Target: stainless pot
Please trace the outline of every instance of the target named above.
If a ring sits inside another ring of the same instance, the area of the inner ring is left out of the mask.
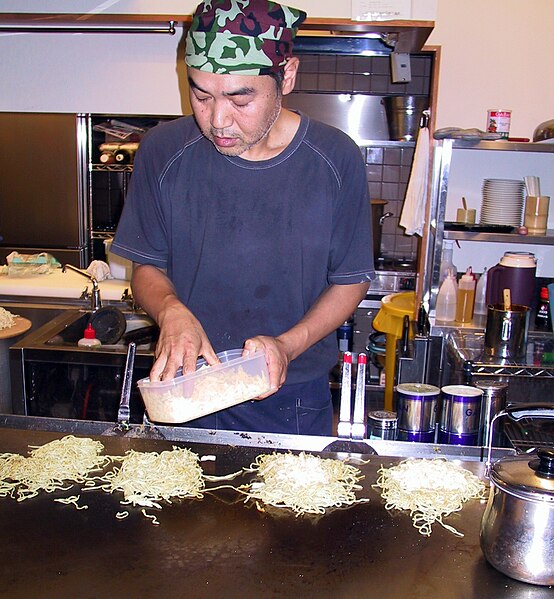
[[[480,539],[482,551],[490,564],[509,577],[525,582],[540,585],[554,585],[554,449],[539,448],[534,456],[528,454],[506,457],[490,466],[490,448],[489,444],[488,473],[491,487],[488,502],[481,522]],[[489,440],[496,419],[505,415],[517,421],[522,418],[543,417],[554,418],[554,408],[547,404],[536,404],[523,407],[513,406],[499,413],[491,422]]]

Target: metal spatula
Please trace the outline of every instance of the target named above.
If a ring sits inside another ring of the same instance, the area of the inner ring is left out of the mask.
[[[120,430],[128,430],[130,427],[130,408],[129,404],[132,387],[132,380],[135,356],[136,354],[136,345],[134,342],[130,342],[128,348],[120,402],[117,418],[117,425]]]

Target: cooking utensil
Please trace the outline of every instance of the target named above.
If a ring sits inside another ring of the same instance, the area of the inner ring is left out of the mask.
[[[365,406],[365,382],[367,358],[366,354],[359,352],[357,362],[357,370],[356,387],[354,405],[354,409],[353,422],[351,426],[351,435],[353,439],[360,440],[364,438],[366,431],[364,420]]]
[[[132,380],[136,350],[136,345],[134,342],[130,342],[128,348],[121,395],[120,403],[117,416],[118,426],[121,430],[129,430],[130,412],[130,408],[129,403],[132,386]]]
[[[508,417],[516,421],[527,417],[554,418],[554,406],[539,403],[508,407],[493,418],[490,425],[486,473],[490,480],[491,487],[488,502],[481,521],[480,540],[482,551],[491,565],[511,578],[538,585],[554,585],[554,448],[539,448],[535,456],[526,454],[502,458],[491,466],[491,454],[494,423],[501,417]]]
[[[504,310],[506,311],[510,311],[511,309],[511,296],[510,289],[507,288],[503,290],[503,296]]]
[[[351,439],[355,434],[357,439],[362,439],[365,432],[365,427],[363,423],[363,415],[365,400],[365,368],[368,357],[362,353],[362,371],[357,378],[356,397],[358,401],[355,407],[355,424],[352,423],[351,404],[352,352],[344,352],[343,359],[341,382],[341,392],[339,410],[339,422],[337,428],[337,432],[339,439],[330,443],[322,451],[329,452],[344,453],[377,454],[375,450],[363,441]]]
[[[351,434],[351,393],[352,359],[352,352],[344,352],[343,357],[341,384],[341,391],[339,411],[339,421],[337,429],[338,436],[342,438],[349,438]]]

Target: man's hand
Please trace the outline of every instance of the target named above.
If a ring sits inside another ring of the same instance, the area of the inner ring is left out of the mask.
[[[202,356],[209,365],[214,364],[219,361],[201,324],[183,304],[176,302],[168,308],[160,312],[158,316],[158,323],[160,327],[160,335],[156,347],[156,359],[150,373],[150,380],[164,380],[174,378],[177,371],[181,366],[184,374],[195,372],[198,355]]]
[[[191,311],[178,299],[173,285],[163,271],[151,265],[136,265],[133,271],[132,282],[133,294],[139,304],[156,322],[160,328],[160,334],[156,349],[156,359],[150,373],[150,380],[166,380],[174,378],[179,368],[183,368],[183,373],[187,374],[195,371],[197,358],[201,355],[211,366],[219,361],[201,324]]]
[[[266,336],[257,336],[246,340],[244,347],[244,352],[254,353],[256,351],[264,351],[269,373],[270,391],[256,399],[262,399],[273,394],[284,384],[290,359],[286,352],[284,344],[277,338]]]

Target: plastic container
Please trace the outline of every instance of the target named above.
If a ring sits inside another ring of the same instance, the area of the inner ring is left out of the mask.
[[[96,338],[96,332],[90,322],[84,331],[84,336],[76,343],[80,347],[97,347],[102,345],[101,341]]]
[[[458,290],[456,306],[456,322],[461,324],[471,322],[473,317],[474,304],[475,300],[476,281],[470,266],[461,278],[458,285]]]
[[[457,275],[457,268],[453,262],[453,242],[446,240],[444,242],[441,262],[440,266],[439,283],[439,287],[446,278],[450,271],[456,279]]]
[[[446,322],[454,322],[456,314],[456,309],[458,288],[454,273],[449,273],[449,274],[441,286],[437,298],[435,317],[437,321]]]
[[[116,254],[111,253],[111,246],[114,238],[104,239],[105,252],[106,254],[106,262],[108,263],[112,277],[119,280],[131,280],[133,265],[131,261]]]
[[[474,314],[479,316],[487,314],[486,290],[487,284],[487,270],[485,267],[477,283],[476,288],[475,295]]]
[[[217,353],[221,363],[210,367],[201,358],[197,363],[197,371],[187,375],[180,375],[169,381],[152,381],[148,378],[139,380],[137,384],[145,404],[149,419],[155,422],[174,423],[183,423],[228,408],[259,396],[270,390],[269,376],[264,352],[256,352],[242,358],[242,349],[235,349]]]

